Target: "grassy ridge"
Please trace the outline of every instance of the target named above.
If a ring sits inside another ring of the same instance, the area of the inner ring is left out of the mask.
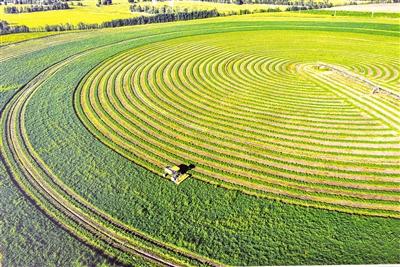
[[[102,50],[75,62],[79,69],[74,65],[67,66],[41,86],[30,101],[27,110],[26,124],[29,138],[38,154],[58,176],[80,194],[101,209],[124,222],[162,240],[219,260],[229,264],[269,264],[356,263],[398,262],[398,248],[391,235],[396,232],[398,221],[389,219],[369,218],[288,205],[263,199],[259,199],[192,180],[187,181],[178,188],[168,182],[133,164],[96,141],[79,122],[72,107],[72,90],[85,73],[101,61],[120,51],[168,37],[153,38],[116,45],[113,50]],[[36,71],[40,71],[41,65],[35,68],[24,77],[12,77],[7,80],[11,83],[22,82]],[[23,64],[23,61],[8,61],[9,66]],[[69,54],[68,45],[61,45],[60,50],[68,51],[63,56]],[[34,58],[39,55],[34,55],[27,59],[34,67]],[[265,22],[264,27],[274,27]],[[119,39],[116,33],[112,40]],[[243,22],[242,26],[252,26]],[[183,36],[180,32],[174,36]]]

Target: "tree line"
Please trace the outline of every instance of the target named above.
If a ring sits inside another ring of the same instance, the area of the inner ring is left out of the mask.
[[[8,6],[4,7],[4,13],[9,14],[25,13],[36,12],[46,11],[57,10],[70,9],[70,7],[67,3],[63,2],[56,2],[51,4],[45,5],[39,4],[41,5],[35,5],[19,7],[15,6]]]
[[[322,8],[332,7],[333,5],[329,0],[325,0],[321,2],[314,2],[314,0],[196,0],[194,1],[207,2],[219,3],[232,4],[236,4],[240,5],[245,4],[259,4],[280,5],[284,5],[300,7],[307,7],[307,9]],[[133,4],[137,4],[137,0],[128,0],[128,2]],[[141,2],[147,2],[152,0],[141,0]],[[400,0],[387,0],[390,1],[400,1]],[[157,0],[163,2],[166,0]],[[151,13],[152,12],[142,11],[143,12]],[[145,5],[143,8],[147,7]],[[378,1],[380,0],[375,0]],[[295,9],[297,8],[292,8]]]
[[[234,4],[239,4],[237,5],[246,4],[261,4],[280,5],[301,6],[316,6],[316,2],[315,4],[312,0],[307,1],[303,0],[299,0],[295,1],[291,0],[196,0],[194,1],[207,2],[219,3]],[[326,0],[320,3],[320,4],[327,7],[332,5],[333,4],[328,1],[330,0]],[[128,0],[128,2],[132,3],[136,1],[137,0]],[[398,1],[400,1],[400,0],[394,0],[394,1]],[[160,0],[158,1],[162,1],[164,0]],[[149,1],[151,0],[146,0]],[[393,1],[391,0],[388,1]]]
[[[295,2],[293,4],[286,8],[286,11],[293,11],[306,10],[319,9],[324,8],[328,8],[333,7],[333,3],[317,2],[309,1],[305,3],[301,3]]]
[[[82,23],[82,22],[75,26],[70,24],[54,25],[47,25],[41,30],[48,31],[56,31],[79,30],[83,30],[105,28],[111,28],[125,26],[129,26],[159,23],[169,22],[190,20],[233,15],[249,14],[252,13],[250,10],[233,11],[227,14],[219,13],[216,9],[208,10],[194,10],[190,11],[186,9],[180,11],[174,10],[171,13],[171,9],[161,9],[161,10],[151,16],[140,16],[131,18],[121,19],[117,19],[101,23],[102,24],[92,24]],[[259,10],[256,12],[278,12],[283,11],[278,8],[270,8],[266,9]]]
[[[112,0],[98,0],[96,6],[107,5],[112,5]]]
[[[133,12],[142,12],[152,14],[159,14],[174,13],[174,9],[165,5],[164,5],[160,7],[145,5],[143,6],[139,4],[134,4],[130,6],[130,11]],[[188,12],[188,10],[187,8],[182,11],[184,12]]]
[[[8,34],[12,33],[16,33],[29,32],[29,28],[28,27],[24,25],[18,26],[10,26],[8,22],[6,21],[0,20],[0,35]]]
[[[159,7],[147,5],[134,4],[130,6],[130,10],[131,12],[135,12],[153,14],[167,14],[183,12],[183,13],[187,13],[191,12],[188,8],[178,9],[173,8],[169,6],[165,5]],[[277,6],[276,8],[272,8],[260,9],[254,10],[253,12],[247,9],[245,9],[237,11],[231,11],[227,13],[218,13],[218,16],[223,16],[248,14],[255,13],[274,12],[278,12],[283,11],[278,8]]]
[[[82,22],[75,26],[70,24],[48,25],[41,29],[45,31],[56,31],[79,30],[83,30],[105,28],[109,28],[125,26],[141,25],[148,24],[168,22],[187,20],[200,19],[221,16],[216,9],[211,10],[202,10],[190,11],[184,12],[184,11],[173,13],[157,14],[150,16],[140,16],[131,18],[123,19],[117,19],[101,23],[102,24],[92,24],[82,23]]]
[[[79,1],[82,1],[80,0],[0,0],[0,5],[14,4],[15,5],[24,5],[28,4],[35,5],[33,4],[42,5],[50,5],[59,2]]]

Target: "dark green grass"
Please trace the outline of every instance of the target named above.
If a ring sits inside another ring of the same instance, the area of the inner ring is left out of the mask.
[[[41,266],[77,266],[106,267],[123,266],[118,262],[96,249],[83,243],[75,236],[71,236],[68,232],[61,228],[59,224],[43,213],[38,208],[27,195],[21,192],[16,184],[9,175],[9,172],[3,163],[3,159],[0,155],[0,266],[8,267]],[[1,111],[14,92],[9,90],[0,93],[0,109]],[[136,259],[130,258],[129,261],[139,266],[148,266],[148,264],[141,259]]]
[[[28,266],[103,266],[119,266],[115,262],[83,244],[78,240],[70,235],[38,210],[18,189],[9,176],[1,160],[0,163],[0,266],[13,266],[17,267]],[[0,107],[1,109],[14,92],[10,90],[0,93]]]
[[[3,266],[13,266],[17,267],[30,266],[118,266],[106,257],[88,247],[75,238],[70,235],[38,210],[18,191],[14,184],[5,173],[4,167],[0,162],[0,249],[3,256]]]
[[[400,220],[361,216],[291,205],[254,197],[191,179],[177,187],[171,183],[125,159],[95,139],[83,126],[77,117],[73,108],[73,90],[84,74],[104,59],[126,49],[164,38],[155,37],[148,40],[135,41],[96,51],[66,67],[45,83],[34,96],[27,109],[27,128],[33,145],[52,170],[70,186],[94,204],[119,219],[158,239],[180,246],[233,265],[244,265],[337,264],[400,263],[400,249],[398,245],[400,237]],[[73,49],[66,44],[59,47],[44,50],[26,57],[6,63],[9,68],[22,69],[28,65],[27,75],[19,76],[23,71],[6,75],[8,84],[22,84],[46,66],[35,62],[42,55],[47,53],[53,62],[81,50],[79,44],[73,44]],[[88,46],[95,46],[126,38],[120,34],[112,34],[97,41],[82,41]],[[255,26],[275,28],[292,28],[295,24],[274,23],[249,23]],[[180,26],[169,30],[177,30],[176,37],[184,35],[180,30],[198,26]],[[222,22],[214,27],[219,31],[226,31]],[[345,25],[329,24],[330,29],[336,30]],[[393,29],[393,25],[376,25],[377,28]],[[214,28],[199,29],[203,33],[211,32]],[[367,26],[346,24],[350,27],[359,28]],[[5,232],[11,237],[12,231],[7,228]],[[38,255],[39,251],[34,250],[29,252]],[[298,26],[307,27],[302,21]],[[395,31],[387,34],[399,35]]]

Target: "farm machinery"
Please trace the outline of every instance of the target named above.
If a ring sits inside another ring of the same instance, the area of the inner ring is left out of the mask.
[[[164,169],[163,177],[168,178],[176,184],[178,185],[186,179],[190,177],[190,174],[186,173],[189,169],[188,166],[181,164],[183,165],[166,166]]]

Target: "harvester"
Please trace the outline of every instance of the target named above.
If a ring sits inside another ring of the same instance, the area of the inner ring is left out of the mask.
[[[163,176],[166,178],[170,178],[171,181],[178,185],[190,176],[190,174],[188,174],[184,171],[181,169],[183,168],[177,165],[173,165],[175,166],[167,166],[164,168],[164,172]]]

